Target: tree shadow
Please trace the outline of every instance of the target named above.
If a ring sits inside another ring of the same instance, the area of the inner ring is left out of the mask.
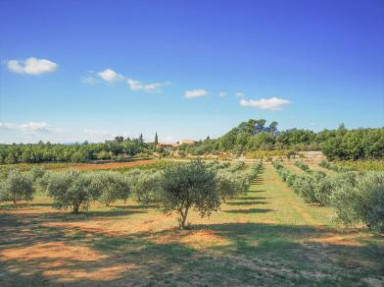
[[[267,191],[263,190],[250,190],[246,192],[248,193],[246,194],[258,193],[262,193]]]
[[[147,206],[141,205],[111,205],[110,207],[116,208],[119,209],[137,210],[145,210],[149,208],[157,208],[158,206],[154,204],[149,204],[151,205],[145,205]]]
[[[260,196],[246,196],[242,197],[237,197],[236,199],[242,200],[246,201],[245,200],[253,201],[251,200],[261,200],[266,199],[266,197]]]
[[[225,204],[237,206],[250,205],[260,205],[267,204],[267,202],[265,201],[238,201],[234,202],[228,202]]]
[[[146,231],[127,235],[111,236],[90,230],[83,230],[73,227],[69,234],[65,228],[57,227],[41,230],[42,234],[50,233],[44,238],[36,238],[31,241],[21,241],[18,247],[26,247],[27,251],[18,251],[14,257],[6,256],[0,259],[1,286],[88,286],[92,285],[125,286],[174,286],[185,285],[185,281],[197,286],[217,286],[225,284],[231,286],[251,286],[256,284],[266,286],[345,286],[364,285],[363,278],[380,275],[382,264],[383,246],[367,246],[369,247],[325,244],[313,240],[326,236],[331,230],[307,226],[249,223],[195,224],[192,230],[167,229],[156,232]],[[224,240],[225,245],[208,245],[201,250],[189,244],[194,237],[200,243],[203,239],[194,235],[211,235],[218,240]],[[46,254],[44,250],[57,250]],[[24,239],[29,236],[25,233]]]
[[[248,209],[242,209],[226,210],[223,212],[236,214],[241,213],[247,214],[250,213],[265,213],[270,212],[275,210],[271,209],[267,209],[255,208],[252,208]]]
[[[43,203],[25,202],[21,202],[23,203],[11,204],[4,204],[0,205],[0,210],[9,210],[21,208],[30,207],[51,207],[54,205],[51,203]]]

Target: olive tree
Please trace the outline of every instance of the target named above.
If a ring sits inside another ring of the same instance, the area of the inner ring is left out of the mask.
[[[374,229],[384,230],[384,172],[372,172],[363,177],[358,180],[355,186],[350,183],[343,184],[338,186],[333,193],[331,199],[332,206],[335,208],[336,214],[335,220],[346,225],[361,222],[365,223],[369,228]]]
[[[78,213],[82,210],[88,210],[90,204],[92,200],[96,199],[98,193],[95,189],[95,186],[92,173],[82,173],[72,170],[61,173],[51,173],[48,179],[47,188],[48,196],[52,197],[56,206],[60,209],[72,208],[73,213]]]
[[[103,203],[108,206],[115,201],[120,199],[125,201],[129,197],[130,189],[129,182],[121,173],[117,172],[108,171],[106,172],[99,172],[92,175],[91,189],[95,198],[97,197],[99,201]]]
[[[46,172],[44,168],[36,167],[32,168],[29,172],[29,174],[33,182],[35,182],[44,176],[45,172]]]
[[[198,160],[196,161],[192,161],[186,164],[179,164],[166,169],[163,174],[163,178],[161,182],[162,192],[161,200],[165,211],[176,210],[179,216],[178,220],[180,229],[185,229],[185,225],[188,214],[191,208],[193,208],[200,213],[200,217],[208,216],[219,207],[220,204],[219,195],[216,188],[215,173],[206,169],[202,161]]]
[[[136,197],[136,201],[146,207],[154,203],[158,203],[161,192],[161,183],[160,183],[162,176],[161,172],[146,171],[138,170],[134,170],[127,174],[130,184],[131,190],[135,197]]]
[[[7,177],[0,182],[0,201],[12,201],[15,205],[20,200],[32,200],[34,191],[32,179],[26,174],[16,170],[12,170],[8,173]]]

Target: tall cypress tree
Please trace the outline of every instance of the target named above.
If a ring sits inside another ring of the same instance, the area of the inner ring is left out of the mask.
[[[158,135],[156,131],[155,135],[154,144],[154,150],[158,149],[157,148],[158,140]]]

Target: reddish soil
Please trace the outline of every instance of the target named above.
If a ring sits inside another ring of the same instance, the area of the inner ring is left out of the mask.
[[[151,160],[143,160],[131,162],[117,162],[101,164],[82,164],[76,165],[72,167],[71,168],[79,170],[98,170],[115,169],[127,167],[141,166],[142,165],[153,164],[157,162],[158,160],[153,159]],[[56,170],[63,170],[68,169],[67,167],[65,168],[60,168]]]

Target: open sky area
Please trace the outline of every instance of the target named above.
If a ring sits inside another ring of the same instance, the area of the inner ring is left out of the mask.
[[[206,0],[100,1],[0,0],[0,143],[49,141],[67,143],[77,141],[102,141],[117,135],[136,137],[142,132],[146,140],[152,140],[157,130],[160,141],[170,142],[185,138],[198,139],[208,136],[218,137],[242,121],[261,118],[279,122],[279,129],[302,128],[318,131],[327,128],[336,128],[342,122],[347,128],[370,127],[382,127],[384,122],[384,0],[332,0],[313,1],[305,0]]]

